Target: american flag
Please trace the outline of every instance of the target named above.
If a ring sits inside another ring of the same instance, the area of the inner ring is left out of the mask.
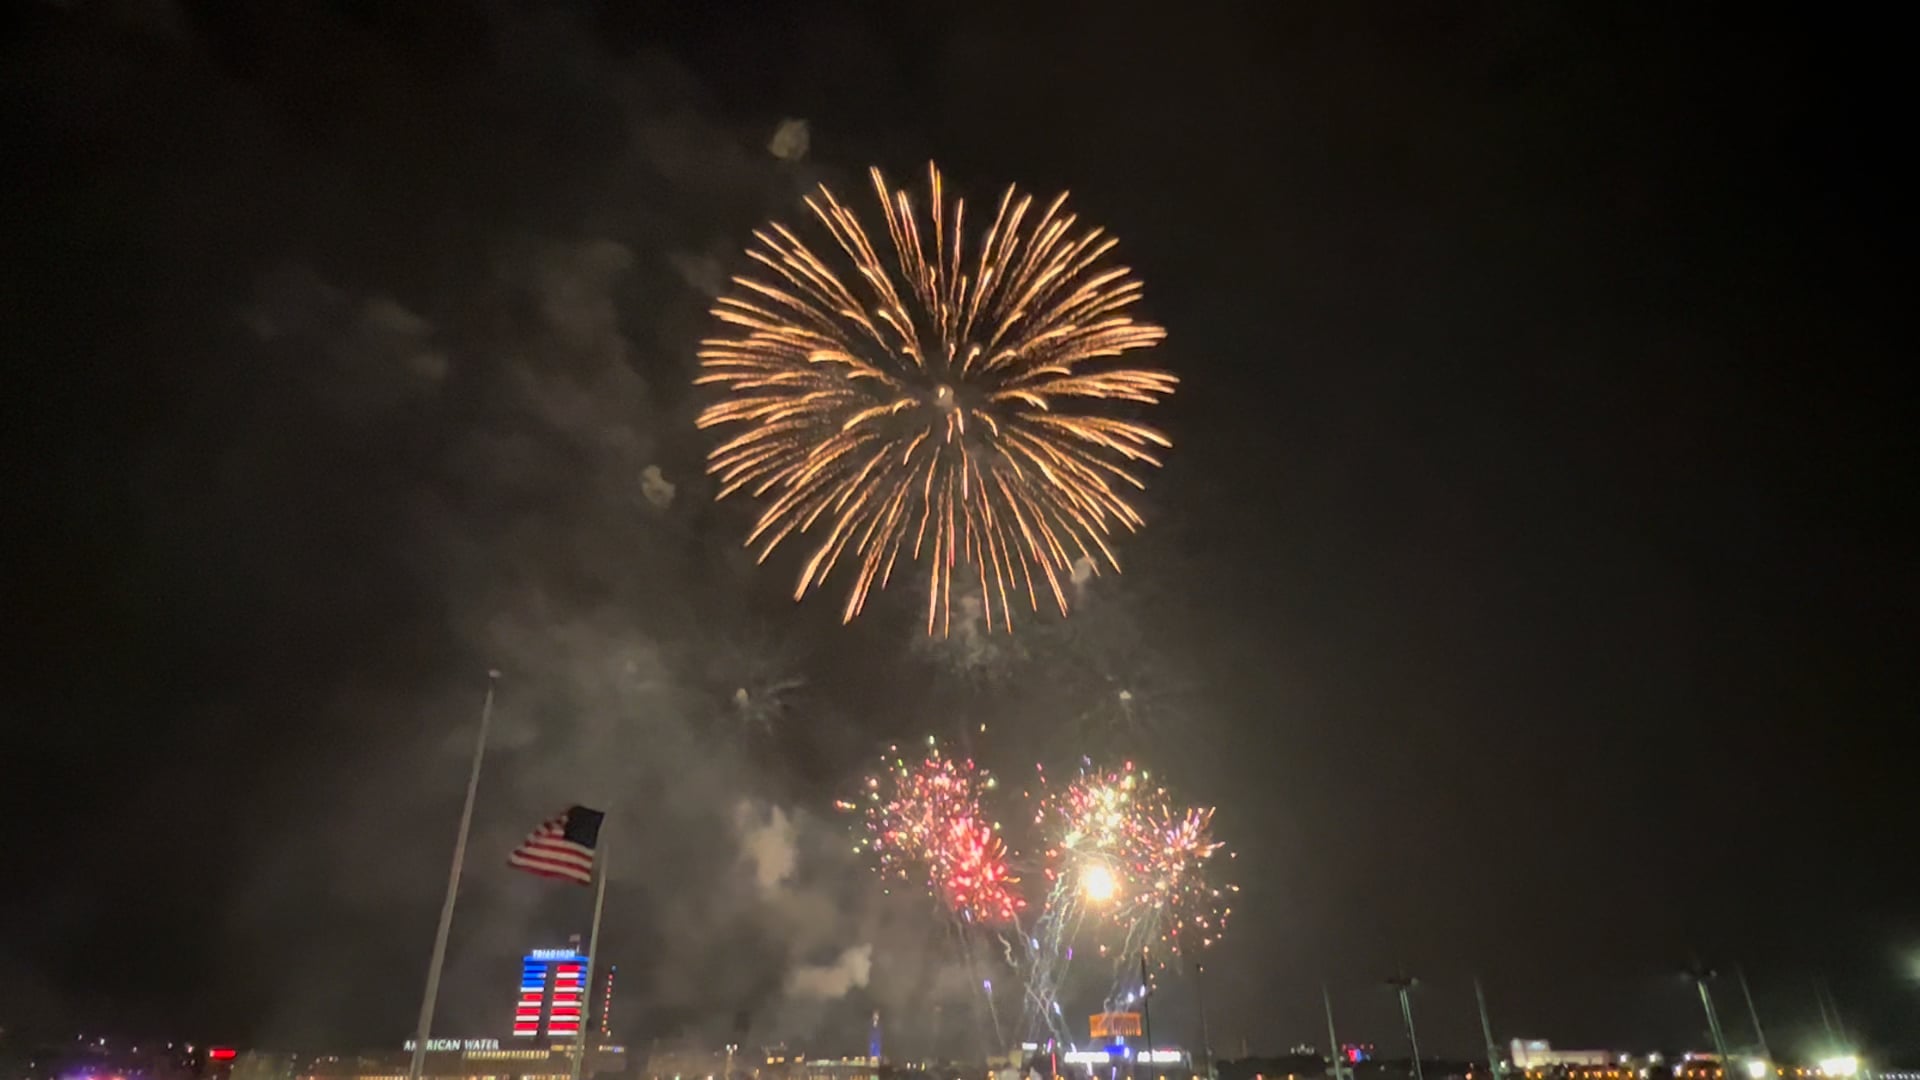
[[[591,884],[597,838],[604,816],[603,812],[575,805],[541,825],[508,857],[510,865],[538,875],[572,881],[581,885]]]

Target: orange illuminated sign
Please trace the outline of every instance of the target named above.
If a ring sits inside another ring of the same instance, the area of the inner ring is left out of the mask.
[[[1137,1037],[1142,1034],[1141,1013],[1104,1013],[1089,1016],[1090,1037],[1096,1039],[1132,1036]]]

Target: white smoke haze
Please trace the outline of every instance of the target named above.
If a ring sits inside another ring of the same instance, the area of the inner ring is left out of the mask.
[[[806,119],[786,119],[779,124],[768,144],[768,151],[775,157],[785,161],[798,161],[806,156],[810,143],[810,129]]]
[[[752,866],[756,883],[763,892],[771,892],[792,877],[798,860],[794,829],[786,814],[778,807],[769,808],[764,820],[756,806],[743,800],[736,809],[735,821],[739,830],[742,855]]]
[[[670,509],[677,489],[675,485],[666,479],[659,465],[650,464],[642,470],[640,481],[641,493],[651,505],[660,510]]]
[[[1091,557],[1083,555],[1075,559],[1071,566],[1071,581],[1076,586],[1084,586],[1099,573],[1099,568]]]
[[[669,255],[669,262],[687,286],[710,298],[716,298],[721,294],[726,283],[725,256],[719,253],[700,254],[676,253]]]
[[[438,391],[450,372],[450,357],[436,341],[434,324],[388,295],[376,294],[356,298],[347,290],[329,283],[310,267],[288,263],[260,277],[253,302],[239,311],[240,322],[259,340],[264,357],[280,362],[287,377],[309,380],[316,397],[344,417],[367,420]]]
[[[853,989],[867,986],[872,966],[872,945],[862,944],[848,948],[832,964],[803,966],[793,970],[788,977],[787,992],[801,998],[818,999],[835,999],[843,997]]]
[[[1027,649],[1018,636],[1006,632],[997,621],[990,626],[987,619],[987,608],[976,589],[959,593],[952,600],[947,634],[921,635],[912,640],[912,649],[928,658],[963,685],[988,686],[1004,682],[1014,674],[1028,657]],[[923,604],[926,587],[922,584],[919,602]],[[1031,617],[1031,613],[1023,612],[1018,617]]]
[[[535,251],[527,264],[509,263],[500,269],[506,280],[526,286],[538,303],[539,312],[556,337],[572,351],[591,356],[606,365],[622,364],[628,359],[630,347],[624,335],[615,293],[634,265],[634,253],[622,242],[603,238],[563,244],[549,243]]]

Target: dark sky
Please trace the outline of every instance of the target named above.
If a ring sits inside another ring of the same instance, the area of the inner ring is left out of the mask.
[[[1909,397],[1896,377],[1896,122],[1889,28],[1727,6],[1254,4],[942,6],[362,3],[38,4],[10,22],[0,96],[7,154],[0,312],[9,376],[8,657],[0,732],[0,1020],[322,1046],[396,1044],[412,1021],[485,669],[506,672],[440,1031],[487,1034],[502,1022],[517,951],[580,927],[580,897],[508,877],[499,860],[521,832],[569,800],[614,801],[608,954],[621,965],[629,1036],[723,1033],[744,1010],[756,1030],[852,1051],[877,1003],[905,1053],[979,998],[923,904],[883,896],[849,859],[831,803],[889,738],[960,737],[1003,775],[1125,752],[1217,812],[1244,893],[1207,977],[1216,1044],[1274,1050],[1317,1036],[1319,983],[1330,981],[1350,1034],[1389,1044],[1398,1018],[1378,980],[1400,966],[1421,975],[1422,1036],[1443,1053],[1476,1047],[1469,978],[1484,978],[1500,1032],[1578,1044],[1698,1046],[1700,1024],[1676,971],[1692,958],[1747,966],[1777,1048],[1816,1022],[1810,979],[1830,975],[1852,1020],[1893,1041],[1920,1007],[1920,933],[1905,865],[1920,843],[1901,731],[1914,719]],[[737,548],[747,508],[711,504],[689,380],[712,286],[737,268],[748,231],[822,180],[852,191],[871,162],[907,180],[931,157],[978,200],[1011,181],[1073,202],[1120,237],[1183,385],[1156,417],[1177,445],[1143,502],[1150,524],[1074,614],[1002,639],[919,640],[913,592],[897,588],[844,630],[831,595],[791,605],[792,558],[756,568]],[[818,1002],[788,980],[871,944],[870,985]],[[783,117],[810,122],[807,159],[783,163],[765,149]],[[1192,972],[1169,974],[1162,1023],[1191,1030]],[[755,879],[765,845],[795,859],[783,881]]]

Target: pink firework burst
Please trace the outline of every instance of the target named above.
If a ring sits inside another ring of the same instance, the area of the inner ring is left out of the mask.
[[[876,871],[888,880],[919,881],[943,904],[964,919],[992,923],[1011,922],[1024,907],[998,826],[983,810],[981,795],[995,786],[992,776],[971,760],[950,757],[930,738],[925,755],[915,758],[890,746],[882,769],[866,778],[864,796],[859,802],[840,802],[841,809],[862,814],[864,828],[857,847],[869,856]]]

